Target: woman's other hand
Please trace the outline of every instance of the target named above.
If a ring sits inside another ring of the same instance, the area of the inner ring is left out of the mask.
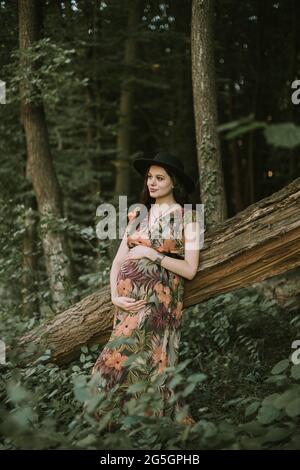
[[[117,296],[112,298],[112,303],[123,310],[130,312],[136,312],[144,306],[147,304],[146,300],[137,300],[133,298],[121,296]]]

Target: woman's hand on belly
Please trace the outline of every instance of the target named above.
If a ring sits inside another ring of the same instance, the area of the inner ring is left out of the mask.
[[[131,311],[135,312],[142,308],[147,303],[146,300],[137,300],[133,298],[121,296],[117,296],[112,298],[112,303],[123,310],[127,311]]]
[[[139,245],[130,249],[129,253],[127,254],[126,259],[136,259],[147,258],[153,261],[154,260],[156,256],[156,252],[153,248],[147,247],[140,245]]]

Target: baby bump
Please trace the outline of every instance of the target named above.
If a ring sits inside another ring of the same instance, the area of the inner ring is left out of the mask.
[[[139,290],[142,288],[143,291],[147,290],[151,285],[159,280],[159,270],[157,265],[147,258],[135,259],[130,259],[126,258],[121,265],[117,278],[118,295],[139,298],[140,294]]]

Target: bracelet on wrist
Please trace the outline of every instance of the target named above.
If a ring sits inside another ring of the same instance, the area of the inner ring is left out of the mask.
[[[163,259],[166,256],[160,253],[157,253],[156,257],[154,261],[156,264],[161,265],[161,263]]]

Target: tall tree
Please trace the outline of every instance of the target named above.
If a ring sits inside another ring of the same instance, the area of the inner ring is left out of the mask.
[[[192,70],[192,74],[197,151],[201,193],[201,200],[204,205],[206,226],[210,228],[227,218],[227,208],[224,185],[224,180],[221,160],[219,139],[217,133],[217,108],[214,61],[213,26],[213,0],[193,0],[192,7],[191,38]]]
[[[22,251],[23,253],[22,300],[22,310],[24,314],[33,315],[38,317],[40,312],[38,297],[36,293],[37,287],[38,260],[36,253],[37,237],[37,219],[34,212],[31,207],[27,207],[24,216],[24,230]]]
[[[125,55],[124,59],[125,73],[121,88],[119,118],[117,142],[116,176],[115,193],[116,195],[129,193],[130,182],[129,175],[129,162],[131,147],[130,143],[132,115],[133,96],[132,77],[132,67],[135,61],[137,53],[137,47],[136,30],[140,16],[141,6],[141,0],[129,0],[128,21],[128,36],[125,43]]]
[[[51,228],[56,218],[63,217],[62,197],[51,154],[44,108],[41,95],[34,101],[30,100],[31,85],[29,79],[22,81],[20,86],[21,102],[21,120],[25,131],[27,150],[27,159],[26,176],[32,182],[42,222],[45,222],[42,227],[43,247],[44,251],[46,268],[49,279],[53,302],[56,308],[64,306],[68,284],[71,277],[71,265],[68,244],[66,237]],[[42,2],[35,0],[19,0],[19,38],[20,52],[24,52],[40,39],[43,20],[42,15]],[[21,54],[21,66],[26,67],[34,67],[25,54]]]

